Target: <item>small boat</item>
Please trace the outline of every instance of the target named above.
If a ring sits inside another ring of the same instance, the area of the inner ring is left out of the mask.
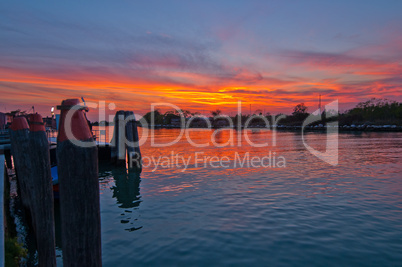
[[[59,186],[58,175],[57,166],[53,166],[52,168],[51,166],[51,172],[53,187],[54,199],[59,199]]]

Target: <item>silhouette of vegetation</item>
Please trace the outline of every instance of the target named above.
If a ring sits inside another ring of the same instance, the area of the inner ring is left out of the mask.
[[[221,114],[221,110],[217,109],[215,111],[211,111],[211,114],[213,117],[218,116]]]
[[[385,99],[379,99],[373,98],[367,101],[358,103],[356,107],[340,115],[339,120],[341,125],[362,124],[360,123],[369,124],[397,124],[401,125],[402,119],[402,103]]]
[[[157,110],[150,112],[146,113],[143,117],[143,119],[149,124],[147,125],[156,124],[161,124],[163,123],[164,115],[162,115],[158,109]],[[155,121],[152,121],[153,120]]]
[[[280,121],[280,123],[286,125],[297,126],[302,125],[303,121],[310,115],[307,111],[308,110],[307,105],[306,107],[304,103],[299,103],[301,104],[297,104],[293,109],[293,111],[292,115],[288,116]]]
[[[161,126],[172,127],[179,127],[179,122],[183,116],[186,119],[193,118],[189,127],[207,127],[209,119],[211,127],[226,127],[230,126],[229,117],[235,127],[239,124],[243,126],[247,123],[247,127],[262,127],[271,126],[274,124],[288,126],[301,126],[307,117],[311,115],[308,111],[308,107],[303,103],[299,103],[294,107],[291,115],[288,115],[278,121],[276,118],[283,114],[273,115],[267,111],[264,115],[260,109],[256,110],[251,118],[250,115],[240,114],[230,117],[223,115],[221,110],[217,109],[210,112],[210,118],[198,117],[199,113],[193,113],[187,110],[176,110],[168,111],[163,114],[158,110],[144,114],[144,120],[151,125],[151,119],[154,115],[155,121],[153,124]],[[323,126],[328,122],[337,120],[340,126],[347,125],[402,125],[402,103],[397,102],[384,99],[376,99],[374,98],[367,101],[359,103],[353,108],[343,113],[339,113],[336,111],[323,111],[319,114],[314,113],[317,117],[321,116],[320,119],[311,124],[311,126]]]
[[[15,238],[6,238],[5,241],[5,266],[20,266],[21,259],[27,256],[27,251],[20,242],[19,243],[17,237],[13,237]]]
[[[303,102],[299,104],[294,107],[294,110],[292,114],[293,116],[297,116],[301,114],[307,114],[307,109],[308,109]]]

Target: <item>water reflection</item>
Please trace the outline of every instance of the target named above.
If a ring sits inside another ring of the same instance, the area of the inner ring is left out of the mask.
[[[138,220],[134,211],[137,210],[141,202],[140,187],[141,178],[140,177],[140,172],[137,170],[128,170],[124,168],[112,168],[111,173],[114,179],[114,185],[110,187],[113,193],[112,197],[117,199],[118,207],[125,210],[121,213],[120,224],[126,224],[130,227],[123,229],[130,232],[141,229],[143,226],[135,227],[134,222]]]
[[[141,201],[140,190],[140,172],[131,170],[127,170],[123,168],[115,168],[111,170],[115,181],[115,185],[111,187],[113,194],[112,198],[116,198],[120,208],[131,208],[138,207]]]
[[[350,259],[354,254],[356,260],[348,263],[363,264],[377,260],[379,265],[392,265],[401,262],[400,224],[401,192],[400,166],[402,143],[402,133],[343,133],[339,134],[339,166],[331,166],[312,155],[305,147],[303,141],[318,151],[326,151],[327,134],[323,133],[305,132],[302,139],[301,133],[246,130],[232,132],[228,129],[194,131],[187,129],[188,136],[197,144],[209,144],[203,148],[190,145],[185,135],[173,145],[166,147],[152,147],[150,138],[142,147],[143,156],[173,158],[172,153],[188,160],[189,166],[185,171],[174,164],[166,168],[143,167],[142,182],[139,174],[109,166],[100,166],[100,174],[104,265],[129,266],[135,261],[139,265],[194,265],[194,261],[201,265],[231,265],[245,260],[251,264],[279,265],[284,262],[310,264],[302,259],[313,259],[325,266],[335,254],[337,265],[347,265],[342,259]],[[243,160],[247,152],[251,156],[265,157],[275,152],[277,161],[281,155],[286,159],[286,168],[241,167],[237,158]],[[201,153],[199,157],[228,157],[233,164],[228,168],[215,168],[195,161],[195,153]],[[155,143],[165,144],[177,139],[180,129],[161,129],[155,131]],[[232,134],[234,142],[225,146]],[[266,144],[263,148],[251,144]],[[343,250],[349,245],[353,245],[352,249]],[[389,256],[380,258],[379,254]],[[266,255],[274,255],[271,259]]]

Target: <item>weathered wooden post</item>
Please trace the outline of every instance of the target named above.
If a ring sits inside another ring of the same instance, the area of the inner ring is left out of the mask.
[[[130,166],[131,162],[138,162],[135,166],[141,168],[141,155],[139,146],[138,141],[139,139],[137,126],[133,111],[123,111],[121,110],[116,112],[114,119],[114,135],[112,141],[111,155],[112,161],[118,165],[122,166],[126,166],[126,160],[132,161],[128,164]]]
[[[118,128],[117,123],[117,112],[113,120],[113,134],[110,145],[111,147],[111,162],[115,163],[117,156],[117,149],[116,145],[118,141],[117,139],[118,133],[117,134]]]
[[[102,266],[101,251],[101,239],[100,216],[99,194],[98,171],[98,150],[95,143],[83,112],[84,107],[79,106],[79,99],[69,99],[63,101],[59,108],[61,112],[57,145],[58,171],[60,191],[60,201],[62,232],[63,266]]]
[[[129,161],[129,166],[138,170],[141,170],[142,167],[141,162],[141,155],[139,147],[138,139],[139,139],[138,135],[138,131],[135,119],[134,113],[131,111],[126,111],[125,114],[126,131],[127,147],[127,158],[130,162]]]
[[[29,212],[36,238],[38,254],[38,261],[40,266],[55,266],[56,262],[54,232],[53,200],[52,181],[50,170],[50,162],[48,142],[46,136],[45,130],[41,116],[38,113],[31,116],[31,131],[28,130],[28,124],[25,117],[20,117],[14,118],[10,132],[12,146],[11,146],[22,202],[24,206]]]
[[[138,132],[137,123],[135,119],[135,117],[133,121],[132,120],[133,128],[133,136],[134,134],[133,139],[135,143],[136,141],[135,151],[141,159],[141,155],[139,143],[139,136]],[[134,117],[134,114],[133,115]]]
[[[127,158],[131,157],[130,156],[130,154],[135,152],[134,140],[133,123],[132,123],[134,115],[132,111],[125,111],[125,124],[126,122],[125,129],[126,142]]]
[[[32,167],[32,163],[27,151],[29,148],[29,127],[27,121],[25,117],[15,117],[10,127],[11,152],[13,156],[15,169],[16,170],[18,185],[19,192],[21,197],[21,201],[24,207],[28,209],[30,208],[30,195],[29,180],[30,174]]]
[[[121,151],[122,147],[121,144],[123,145],[124,150],[125,150],[124,143],[124,139],[122,143],[121,143],[121,136],[125,136],[125,131],[121,132],[120,128],[124,127],[124,116],[125,114],[123,110],[121,110],[116,112],[114,119],[114,132],[111,144],[111,158],[112,162],[119,164],[123,164],[122,161],[123,161],[120,157],[123,152],[125,156],[125,152],[126,151]]]
[[[32,219],[36,236],[38,255],[38,261],[40,266],[56,266],[55,243],[54,216],[54,205],[50,161],[49,146],[42,117],[38,114],[31,114],[29,118],[30,131],[29,134],[29,148],[24,152],[29,154],[32,168],[30,169],[31,175],[29,176],[31,187],[30,198],[31,211]]]

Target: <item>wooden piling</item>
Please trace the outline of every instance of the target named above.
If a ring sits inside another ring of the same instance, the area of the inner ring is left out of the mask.
[[[131,111],[126,111],[125,113],[126,127],[126,137],[127,141],[126,145],[127,149],[127,158],[130,162],[129,161],[129,166],[140,171],[142,167],[141,162],[141,155],[139,147],[138,136],[138,131],[135,119],[134,113]]]
[[[131,158],[130,157],[130,154],[135,152],[134,137],[133,127],[133,123],[132,123],[134,115],[132,111],[125,111],[125,123],[126,123],[125,127],[126,143],[127,159]],[[131,116],[131,120],[130,118]]]
[[[138,155],[140,159],[141,157],[141,153],[139,143],[139,136],[138,132],[137,123],[135,119],[135,117],[133,121],[132,120],[133,128],[133,139],[135,143],[135,151],[137,155]],[[134,117],[134,114],[133,115]]]
[[[56,266],[55,244],[54,237],[53,195],[48,142],[46,136],[45,130],[41,116],[37,114],[31,115],[31,131],[28,130],[28,124],[25,117],[20,117],[14,118],[10,131],[12,153],[16,172],[19,189],[23,206],[28,210],[36,238],[39,266]]]
[[[113,125],[114,127],[113,132],[113,136],[111,142],[111,161],[114,163],[117,157],[117,149],[116,145],[118,142],[118,119],[117,121],[118,116],[118,112],[117,111],[113,120]]]
[[[30,208],[30,195],[31,189],[29,188],[32,165],[31,159],[26,151],[29,149],[29,127],[27,121],[25,117],[15,117],[10,127],[11,152],[13,156],[14,164],[17,177],[18,189],[21,199],[23,206],[28,209]]]
[[[32,164],[31,174],[29,178],[32,190],[30,203],[32,219],[37,243],[38,257],[39,266],[56,266],[55,243],[54,216],[54,205],[50,161],[49,146],[42,117],[38,114],[31,114],[29,118],[29,124],[30,128],[29,135],[29,149],[24,153],[28,153]]]
[[[134,114],[132,111],[123,111],[121,110],[116,112],[114,119],[114,134],[111,145],[111,160],[117,165],[122,166],[126,166],[126,160],[132,160],[131,158],[133,155],[134,160],[140,164],[135,164],[137,168],[141,169],[141,154],[139,146],[139,139],[137,126]]]
[[[121,153],[125,153],[125,151],[121,151],[122,146],[119,144],[121,144],[120,140],[122,135],[124,136],[125,134],[125,130],[124,133],[120,132],[120,128],[124,127],[124,116],[125,114],[123,110],[121,110],[116,112],[114,119],[114,132],[111,144],[111,158],[112,162],[119,164],[122,164],[122,159],[119,159],[119,155],[121,155]]]
[[[98,171],[98,151],[93,139],[92,135],[82,110],[75,105],[79,105],[79,99],[69,99],[63,101],[61,106],[57,106],[61,111],[57,147],[58,169],[60,195],[60,208],[61,212],[63,263],[64,266],[102,266],[101,251],[101,239],[100,216],[99,194]],[[66,133],[70,128],[75,138],[89,145],[87,147],[77,146],[71,142]],[[74,112],[74,114],[69,122],[67,112]]]

